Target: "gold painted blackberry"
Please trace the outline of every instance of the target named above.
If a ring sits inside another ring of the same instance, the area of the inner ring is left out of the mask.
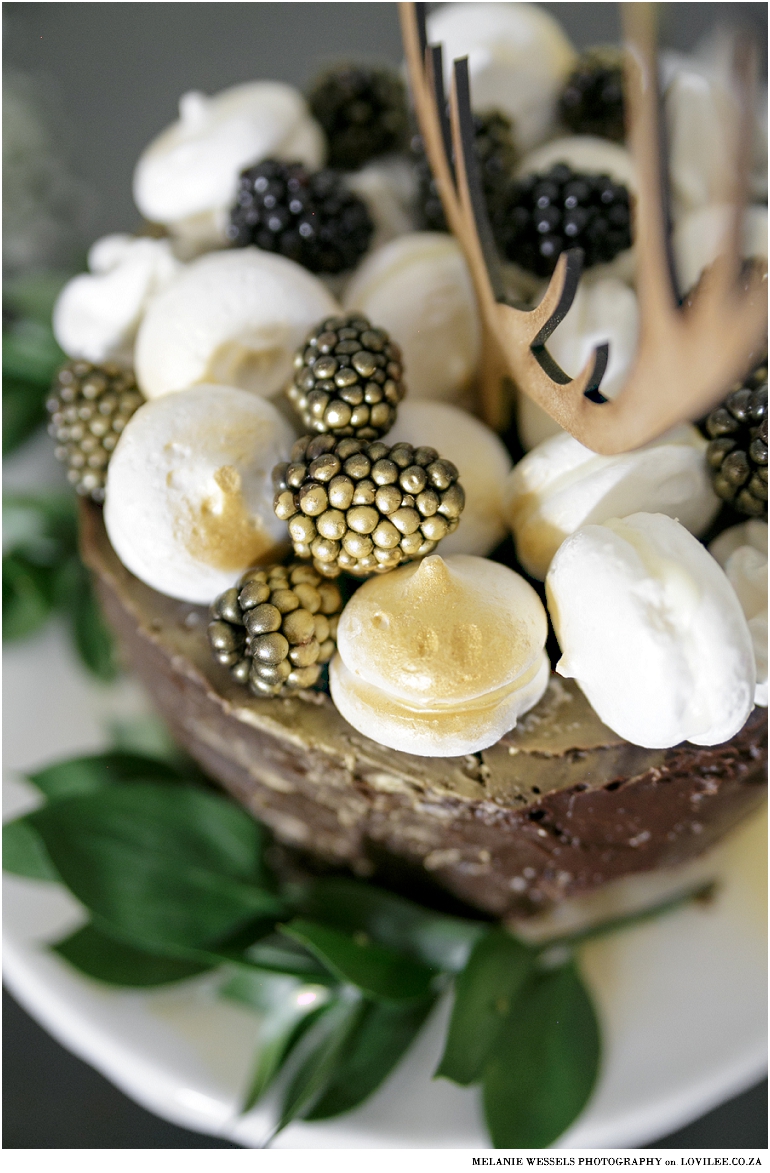
[[[290,463],[277,465],[272,474],[277,491],[274,506],[277,517],[287,522],[296,555],[311,559],[320,574],[332,578],[344,571],[359,578],[389,571],[404,562],[432,553],[440,539],[456,530],[465,501],[455,465],[441,458],[435,449],[398,443],[391,447],[379,440],[369,444],[353,437],[338,439],[327,434],[300,438],[292,449]]]
[[[754,370],[751,376],[730,393],[723,404],[709,415],[706,422],[706,431],[711,440],[707,449],[707,459],[712,475],[714,491],[738,511],[752,517],[767,516],[768,480],[768,375],[766,362]]]
[[[234,679],[250,688],[256,696],[286,695],[317,685],[324,664],[334,655],[337,625],[342,606],[342,597],[336,584],[326,581],[306,562],[255,568],[246,572],[237,584],[218,597],[212,606],[207,635],[217,662],[228,667]]]
[[[406,393],[400,349],[383,329],[375,327],[359,312],[345,316],[325,319],[310,335],[294,357],[295,376],[287,394],[306,426],[316,432],[355,437],[362,440],[375,440],[390,430],[395,422],[397,406]]]
[[[79,494],[103,503],[107,468],[112,453],[125,426],[144,399],[137,386],[133,372],[115,363],[93,364],[84,360],[75,360],[62,367],[55,378],[46,406],[50,415],[48,432],[56,441],[55,456],[68,465],[67,478]]]

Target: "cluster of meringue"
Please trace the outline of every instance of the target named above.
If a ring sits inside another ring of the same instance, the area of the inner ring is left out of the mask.
[[[706,470],[704,438],[692,425],[681,425],[650,445],[614,457],[597,455],[566,434],[555,435],[537,445],[513,469],[506,484],[505,507],[520,563],[534,579],[544,580],[549,612],[562,653],[556,672],[575,679],[604,723],[630,742],[650,748],[670,747],[686,740],[705,745],[719,744],[740,731],[754,703],[766,703],[766,655],[760,651],[766,631],[766,524],[764,565],[755,526],[751,549],[745,526],[738,527],[740,552],[734,553],[727,530],[709,554],[697,538],[708,530],[720,507]],[[758,592],[764,575],[764,613]]]
[[[353,274],[325,281],[283,257],[254,248],[227,249],[225,227],[240,171],[268,157],[322,167],[327,145],[302,96],[290,86],[264,81],[181,98],[179,119],[150,144],[135,167],[134,198],[153,235],[104,237],[88,254],[89,271],[67,283],[54,310],[55,335],[69,357],[131,364],[147,402],[129,422],[110,462],[104,518],[112,544],[126,567],[151,587],[180,600],[208,604],[255,563],[280,560],[288,545],[287,528],[273,515],[271,470],[288,459],[298,425],[282,398],[297,349],[317,322],[346,311],[361,312],[401,346],[410,393],[387,440],[436,448],[458,468],[467,498],[462,524],[436,554],[363,584],[344,609],[330,675],[333,699],[353,728],[399,750],[428,755],[468,754],[490,746],[539,700],[548,680],[546,608],[524,577],[486,558],[511,530],[522,567],[542,582],[562,655],[556,671],[576,679],[605,724],[637,745],[714,744],[739,731],[753,703],[767,704],[767,539],[753,521],[720,537],[709,554],[699,542],[719,508],[706,471],[704,439],[688,424],[632,454],[599,457],[565,434],[523,395],[517,404],[519,431],[528,453],[515,469],[498,437],[464,409],[478,370],[483,339],[470,276],[459,245],[447,234],[414,231],[414,180],[404,159],[377,159],[347,179],[369,206],[376,229],[373,247]],[[476,108],[496,107],[511,117],[523,156],[518,175],[537,174],[562,161],[581,172],[605,173],[634,192],[634,168],[625,147],[590,135],[559,136],[556,102],[577,56],[555,19],[534,4],[457,3],[438,8],[428,18],[428,39],[444,45],[444,64],[467,54]],[[730,216],[726,201],[732,119],[724,55],[717,44],[697,57],[666,58],[674,211],[674,251],[683,291],[690,288],[719,251]],[[601,390],[610,398],[619,391],[634,356],[639,328],[633,248],[588,272],[568,314],[549,340],[549,351],[566,373],[577,374],[595,345],[610,341],[609,365]],[[744,220],[746,255],[767,257],[767,212],[757,202]],[[544,285],[509,266],[509,295],[536,301]],[[758,157],[752,196],[763,198]]]

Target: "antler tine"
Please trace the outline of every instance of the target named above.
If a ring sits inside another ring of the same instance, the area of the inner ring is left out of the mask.
[[[426,20],[427,12],[427,3],[418,2],[413,5],[414,14],[413,18],[418,37],[419,57],[420,62],[424,62],[426,58],[427,42]]]
[[[542,302],[535,311],[522,311],[505,304],[505,293],[498,256],[487,214],[474,151],[474,132],[467,58],[455,60],[450,108],[454,148],[457,192],[468,234],[463,242],[466,258],[473,274],[487,338],[480,388],[485,419],[492,426],[499,427],[502,421],[501,387],[506,371],[517,385],[527,387],[536,367],[540,383],[547,383],[552,392],[573,386],[581,394],[596,390],[607,366],[608,346],[598,348],[577,381],[565,374],[545,349],[545,342],[570,308],[576,292],[582,267],[582,251],[572,250],[561,257]]]
[[[452,155],[452,142],[451,129],[446,106],[446,96],[444,86],[443,52],[441,45],[432,45],[426,51],[426,63],[429,67],[435,105],[438,115],[445,155],[449,169],[456,186],[454,165]]]
[[[451,96],[451,112],[452,134],[455,156],[458,161],[456,166],[458,194],[467,218],[472,219],[475,229],[475,237],[484,262],[495,301],[505,301],[505,292],[499,258],[486,208],[475,151],[475,130],[470,100],[470,87],[467,57],[453,61],[453,82]],[[458,174],[461,166],[462,177]]]
[[[664,195],[659,133],[659,104],[655,6],[650,3],[624,3],[622,7],[622,20],[626,45],[625,94],[629,148],[635,164],[638,195],[634,210],[634,239],[637,255],[646,262],[637,266],[637,295],[642,319],[653,309],[657,312],[663,304],[673,309],[677,301],[673,287],[667,244],[666,201]]]
[[[424,22],[424,5],[403,2],[398,6],[411,92],[426,155],[438,187],[447,220],[452,232],[459,236],[463,229],[448,147],[442,123],[442,115],[436,100],[436,85],[440,84],[443,92],[443,77],[434,78],[434,56],[426,44]]]
[[[501,303],[502,293],[492,258],[487,221],[473,183],[474,161],[467,64],[456,63],[450,113],[455,151],[455,177],[451,173],[433,89],[427,83],[414,4],[401,4],[404,40],[417,113],[428,156],[441,193],[448,222],[464,250],[478,299],[483,329],[481,388],[485,417],[493,427],[501,423],[501,380],[505,374],[574,436],[597,453],[614,454],[642,446],[682,421],[697,419],[719,400],[734,380],[744,374],[754,353],[763,345],[767,322],[766,275],[752,274],[746,294],[739,294],[735,280],[739,221],[733,227],[733,247],[702,281],[695,303],[685,314],[679,310],[669,262],[668,233],[658,119],[658,91],[653,4],[625,2],[622,7],[627,47],[626,94],[628,106],[629,143],[637,175],[634,232],[641,325],[638,350],[622,390],[611,403],[595,394],[607,363],[607,346],[598,347],[578,377],[570,380],[545,351],[545,343],[572,303],[579,279],[581,258],[576,250],[561,255],[541,304],[529,313]],[[738,184],[745,184],[748,159],[748,101],[744,101],[736,174]],[[430,69],[441,59],[426,52]],[[734,203],[742,207],[738,185]]]

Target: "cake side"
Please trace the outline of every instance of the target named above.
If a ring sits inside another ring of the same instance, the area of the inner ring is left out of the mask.
[[[554,677],[542,701],[493,748],[464,758],[425,758],[388,750],[351,729],[323,692],[265,700],[247,695],[211,657],[205,635],[206,609],[169,599],[138,582],[119,562],[107,539],[98,506],[82,504],[82,554],[95,575],[102,603],[127,656],[176,738],[206,770],[271,828],[278,840],[332,864],[349,866],[361,876],[412,869],[472,906],[498,917],[536,913],[567,897],[583,895],[623,877],[684,864],[698,856],[763,801],[766,776],[766,711],[756,708],[743,730],[724,745],[706,748],[685,744],[669,750],[646,750],[626,743],[601,724],[573,683]]]

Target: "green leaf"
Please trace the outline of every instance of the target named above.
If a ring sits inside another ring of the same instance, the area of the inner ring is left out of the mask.
[[[62,568],[59,587],[61,603],[69,614],[74,645],[84,665],[98,678],[106,682],[113,680],[118,673],[118,667],[114,642],[111,632],[104,620],[94,592],[90,574],[76,555]],[[69,577],[69,584],[63,585]]]
[[[456,979],[454,1005],[443,1056],[435,1074],[464,1086],[477,1082],[481,1077],[487,1059],[515,1002],[523,983],[530,974],[536,958],[536,953],[504,931],[497,928],[478,942],[464,970]]]
[[[3,303],[14,313],[22,317],[31,319],[49,327],[55,302],[62,288],[73,274],[69,272],[51,270],[30,274],[23,274],[3,281]]]
[[[309,951],[284,935],[271,934],[251,945],[245,951],[245,959],[258,969],[325,982],[333,980],[328,971]]]
[[[434,1003],[430,1000],[415,1005],[401,1006],[370,1002],[365,1003],[360,1019],[329,1079],[322,1094],[305,1116],[307,1120],[325,1119],[351,1110],[368,1098],[380,1085],[396,1066],[422,1027]]]
[[[52,861],[72,893],[118,935],[142,946],[208,946],[259,917],[282,914],[283,902],[259,886],[262,876],[260,827],[240,808],[220,796],[172,785],[137,783],[127,787],[112,787],[97,792],[61,799],[27,816],[43,838]]]
[[[66,360],[66,356],[56,342],[50,326],[29,318],[20,318],[3,330],[2,343],[2,366],[4,379],[9,377],[36,384],[44,390],[49,387],[58,367]]]
[[[573,961],[559,968],[533,975],[522,990],[508,1017],[484,1072],[483,1095],[486,1120],[495,1148],[545,1148],[558,1138],[578,1116],[588,1100],[596,1081],[600,1052],[599,1028],[591,1000]]]
[[[140,716],[114,717],[107,723],[113,749],[136,753],[164,761],[182,772],[182,760],[186,764],[189,759],[179,750],[162,720],[155,713]]]
[[[347,996],[343,994],[326,1009],[317,1022],[312,1038],[312,1048],[303,1058],[303,1062],[293,1078],[284,1097],[281,1113],[275,1133],[279,1132],[295,1119],[305,1117],[311,1112],[333,1080],[343,1060],[343,1056],[358,1028],[366,1012],[366,1004],[361,998],[351,994]]]
[[[51,801],[72,796],[93,793],[115,785],[142,781],[181,782],[179,772],[165,762],[147,755],[118,751],[77,757],[58,762],[27,776],[28,780]]]
[[[9,642],[30,636],[46,622],[52,612],[53,604],[52,576],[50,571],[33,565],[21,557],[10,554],[3,557],[2,571],[3,575],[3,639]]]
[[[5,376],[3,382],[2,409],[2,451],[5,456],[23,443],[46,419],[45,393],[38,384],[32,383],[10,376]]]
[[[13,874],[39,880],[60,882],[60,877],[51,862],[39,834],[26,818],[22,817],[3,825],[3,869]]]
[[[298,919],[279,927],[282,931],[304,946],[313,954],[338,978],[355,986],[369,997],[395,1002],[420,1000],[431,996],[434,971],[426,966],[377,945],[353,938],[336,930],[304,920]]]
[[[263,1016],[259,1033],[256,1063],[242,1108],[243,1113],[249,1111],[269,1088],[299,1040],[331,1002],[333,996],[328,987],[309,983],[292,977],[241,970],[219,991],[224,996],[247,1005]]]
[[[113,637],[103,618],[93,590],[91,576],[76,553],[59,567],[56,582],[56,602],[69,618],[74,645],[85,667],[100,679],[109,682],[117,675],[118,669]]]
[[[69,497],[49,495],[11,495],[3,499],[4,549],[4,636],[9,639],[18,638],[35,630],[47,619],[54,606],[65,612],[69,620],[74,644],[85,666],[101,680],[110,681],[117,675],[117,664],[112,635],[101,614],[94,592],[90,575],[77,554],[77,518],[74,501]]]
[[[364,933],[378,944],[395,950],[435,968],[455,972],[463,968],[475,943],[490,930],[487,923],[438,913],[370,884],[342,878],[319,879],[308,887],[300,902],[302,916],[349,934]]]
[[[3,552],[22,556],[39,567],[56,567],[77,551],[77,519],[76,502],[71,494],[46,493],[42,494],[3,494]]]
[[[210,970],[215,962],[200,962],[181,960],[140,949],[108,935],[93,924],[88,924],[50,948],[87,976],[109,985],[142,988],[166,985]]]

